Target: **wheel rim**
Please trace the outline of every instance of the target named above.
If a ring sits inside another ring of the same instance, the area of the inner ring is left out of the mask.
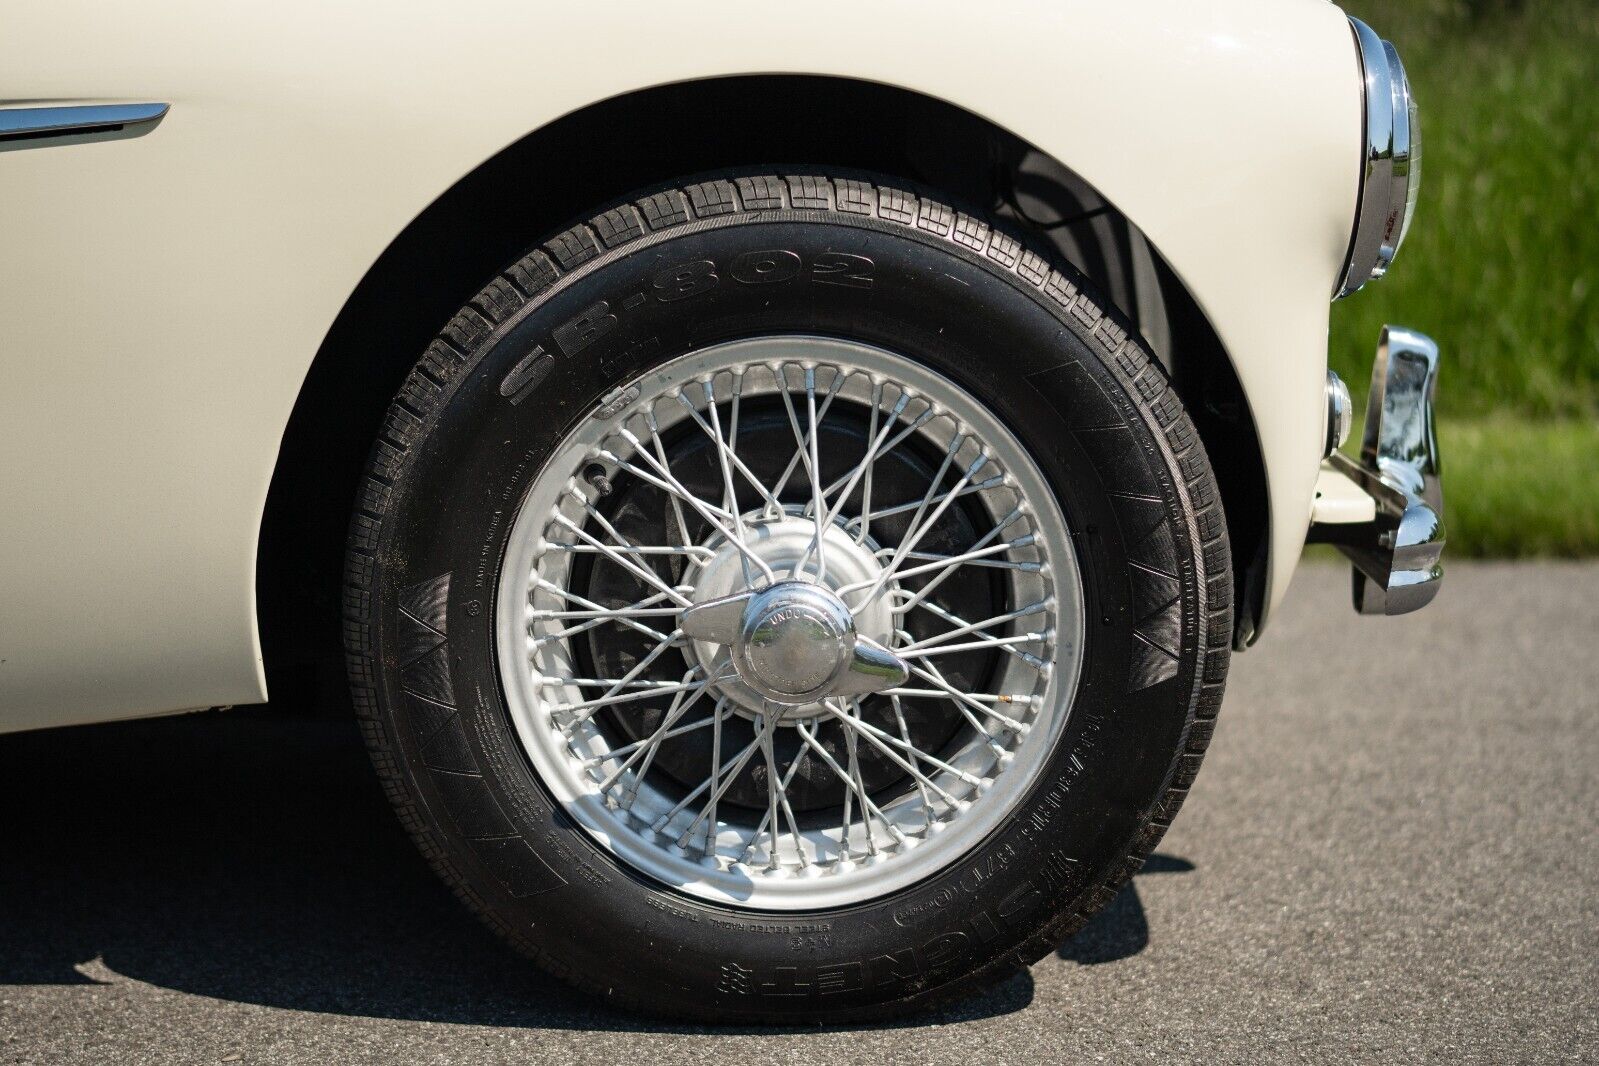
[[[708,901],[772,911],[822,909],[875,899],[943,870],[989,836],[1019,804],[1061,734],[1077,683],[1082,623],[1080,580],[1064,518],[1039,468],[1021,444],[978,400],[940,373],[880,348],[820,337],[785,336],[726,343],[687,354],[612,392],[564,439],[530,487],[511,530],[495,608],[500,669],[511,717],[530,762],[562,808],[615,858],[658,881]]]

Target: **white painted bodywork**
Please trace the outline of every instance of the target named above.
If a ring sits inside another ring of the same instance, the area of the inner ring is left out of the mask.
[[[696,12],[693,5],[375,2],[246,4],[2,0],[0,102],[169,101],[173,109],[156,131],[139,139],[0,153],[0,630],[0,731],[265,698],[253,589],[259,524],[282,433],[309,365],[341,306],[385,246],[440,193],[505,146],[576,108],[641,87],[720,75],[773,72],[851,76],[908,88],[976,112],[1056,157],[1105,194],[1149,237],[1195,296],[1237,366],[1263,443],[1271,506],[1269,602],[1280,599],[1303,542],[1319,468],[1329,301],[1355,214],[1361,112],[1356,51],[1343,12],[1322,0],[921,0],[856,4],[844,15],[779,6]]]

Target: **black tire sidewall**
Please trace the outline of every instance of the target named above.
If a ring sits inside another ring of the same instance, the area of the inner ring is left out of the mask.
[[[378,548],[372,605],[379,700],[431,833],[480,908],[512,939],[581,982],[665,1009],[720,1016],[839,1013],[926,996],[961,976],[1027,961],[1024,945],[1086,901],[1121,861],[1164,790],[1192,712],[1204,582],[1181,484],[1152,417],[1092,332],[980,257],[897,228],[820,212],[784,211],[687,226],[589,262],[540,294],[474,352],[432,413],[392,488]],[[811,914],[757,913],[710,905],[627,870],[558,810],[525,758],[505,704],[496,652],[494,588],[519,503],[559,441],[618,387],[674,356],[721,341],[776,334],[816,334],[878,345],[929,365],[984,401],[1031,451],[1059,499],[1075,544],[1085,607],[1082,671],[1064,733],[1036,783],[1003,827],[957,863],[918,885],[865,905]],[[1181,653],[1175,676],[1143,688],[1128,684],[1136,617],[1128,575],[1130,545],[1111,495],[1150,494],[1152,486],[1164,506],[1182,592]],[[448,592],[432,625],[442,634],[454,715],[445,726],[410,710],[402,671],[411,621],[398,607],[407,591],[447,575]],[[531,390],[517,391],[533,365],[543,376]]]

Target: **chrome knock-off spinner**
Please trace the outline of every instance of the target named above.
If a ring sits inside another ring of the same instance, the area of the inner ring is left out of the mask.
[[[790,580],[697,604],[683,613],[679,625],[686,637],[727,645],[740,678],[764,699],[790,708],[813,707],[810,718],[823,713],[817,702],[826,698],[876,692],[904,684],[909,675],[909,665],[879,644],[857,634],[853,617],[841,598],[823,585],[801,580]],[[798,717],[789,711],[784,720]]]

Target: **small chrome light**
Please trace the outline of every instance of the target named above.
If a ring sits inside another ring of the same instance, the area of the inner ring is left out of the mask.
[[[1345,265],[1333,298],[1348,296],[1385,273],[1401,246],[1413,215],[1420,178],[1420,144],[1415,101],[1397,50],[1359,19],[1349,19],[1358,45],[1362,71],[1365,141],[1356,220]]]
[[[1347,386],[1335,372],[1328,370],[1326,383],[1327,405],[1326,434],[1324,452],[1324,458],[1330,456],[1339,450],[1347,440],[1351,430],[1353,409],[1351,395]]]

